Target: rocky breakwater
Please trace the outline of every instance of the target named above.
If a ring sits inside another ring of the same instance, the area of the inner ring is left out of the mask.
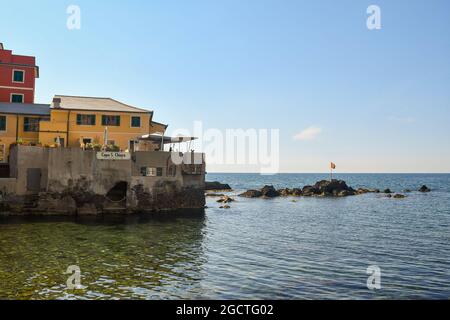
[[[340,180],[322,180],[313,185],[308,185],[301,188],[292,188],[294,189],[285,188],[277,190],[272,186],[264,186],[261,190],[251,189],[239,195],[240,197],[251,198],[269,198],[293,196],[297,197],[301,196],[306,197],[342,197],[359,195],[369,193],[380,193],[380,190],[376,189],[369,189],[363,188],[355,189],[347,185],[346,181]]]

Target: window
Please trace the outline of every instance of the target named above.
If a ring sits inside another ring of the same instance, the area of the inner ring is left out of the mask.
[[[131,119],[131,127],[141,127],[141,118],[138,116],[132,116]]]
[[[23,103],[24,97],[24,95],[22,94],[11,94],[11,102],[14,103]]]
[[[120,116],[110,115],[102,115],[102,125],[105,126],[120,126]]]
[[[83,144],[86,144],[84,145],[92,143],[92,139],[90,138],[83,138],[82,140]]]
[[[96,116],[94,115],[81,114],[77,114],[77,125],[95,125],[96,123]]]
[[[6,116],[0,116],[0,131],[6,131]]]
[[[141,167],[141,174],[144,176],[153,177],[158,176],[162,176],[162,168],[145,167]]]
[[[24,73],[26,73],[22,70],[13,70],[13,82],[24,83]]]
[[[37,118],[24,117],[24,131],[27,132],[39,132],[39,119]]]

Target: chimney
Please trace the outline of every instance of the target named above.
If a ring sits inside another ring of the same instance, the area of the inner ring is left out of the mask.
[[[53,98],[53,108],[61,108],[61,98],[55,98],[57,97]]]

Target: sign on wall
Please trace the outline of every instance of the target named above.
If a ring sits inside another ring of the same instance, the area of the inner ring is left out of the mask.
[[[97,152],[97,159],[102,160],[129,160],[132,158],[131,157],[130,153],[126,152]]]

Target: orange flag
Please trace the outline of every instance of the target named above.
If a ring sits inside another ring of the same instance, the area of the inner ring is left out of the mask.
[[[331,163],[331,169],[336,169],[336,165],[332,162]]]

